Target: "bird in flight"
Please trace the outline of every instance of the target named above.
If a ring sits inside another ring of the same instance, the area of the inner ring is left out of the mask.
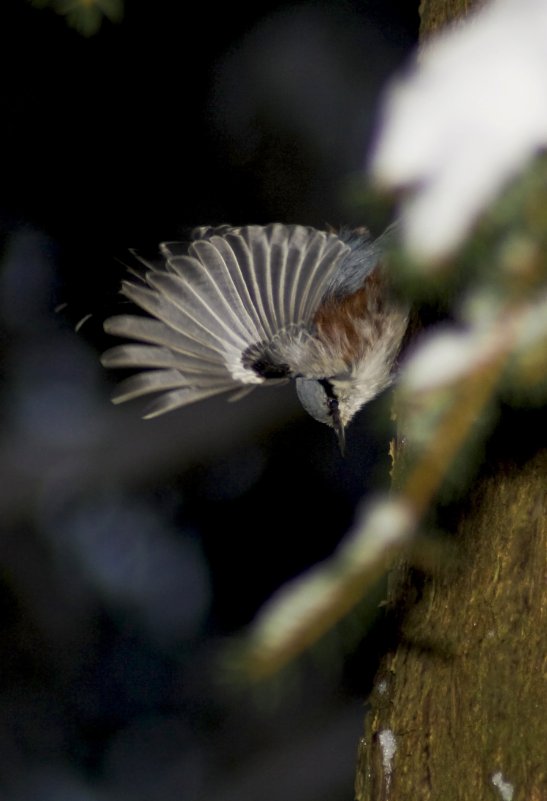
[[[101,357],[105,367],[143,369],[120,383],[112,399],[116,404],[150,393],[159,393],[144,415],[149,418],[223,392],[239,398],[259,385],[266,386],[293,379],[302,406],[313,418],[334,428],[343,450],[345,429],[355,413],[393,381],[396,361],[407,325],[408,309],[392,296],[384,256],[391,229],[374,241],[365,230],[329,232],[299,225],[272,224],[195,229],[191,242],[166,242],[160,245],[161,263],[141,262],[142,268],[122,284],[122,294],[147,314],[120,314],[104,321],[105,332],[130,341],[110,349]]]

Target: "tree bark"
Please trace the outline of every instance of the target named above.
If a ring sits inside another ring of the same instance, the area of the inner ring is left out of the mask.
[[[510,799],[509,784],[514,788],[513,800],[542,801],[547,798],[547,717],[546,713],[547,627],[547,451],[542,451],[522,467],[501,464],[490,477],[481,480],[474,489],[456,533],[460,554],[455,568],[426,581],[419,589],[420,597],[406,615],[398,648],[386,656],[376,680],[359,759],[356,795],[358,801],[412,799],[416,801],[474,801],[491,798]],[[394,583],[394,600],[419,591],[411,569],[401,565]],[[385,732],[392,732],[396,750],[391,760],[386,759]],[[505,797],[498,786],[505,786]]]
[[[405,610],[396,647],[384,657],[373,687],[359,751],[356,784],[356,801],[496,801],[546,801],[547,790],[547,448],[522,462],[504,460],[486,466],[458,510],[452,530],[458,555],[442,570],[426,576],[404,564],[397,565],[391,577],[388,603],[392,609]],[[421,40],[480,4],[464,0],[421,0]]]
[[[420,26],[420,36],[422,40],[437,31],[464,18],[470,11],[475,10],[485,4],[485,0],[421,0],[419,10],[421,23]]]

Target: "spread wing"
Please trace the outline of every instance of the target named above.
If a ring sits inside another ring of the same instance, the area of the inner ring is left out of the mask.
[[[165,262],[159,267],[147,264],[143,277],[123,282],[122,293],[149,315],[119,315],[106,320],[104,326],[107,333],[133,341],[110,349],[101,358],[106,367],[145,368],[121,383],[112,400],[120,402],[150,393],[161,393],[150,406],[146,417],[152,417],[213,395],[230,391],[245,392],[262,383],[294,375],[298,369],[291,361],[290,348],[282,348],[283,338],[305,332],[340,262],[351,248],[337,236],[308,227],[273,225],[215,229],[199,229],[197,239],[190,244],[168,242],[159,246]]]

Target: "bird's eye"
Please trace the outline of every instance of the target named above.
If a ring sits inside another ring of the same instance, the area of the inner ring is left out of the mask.
[[[339,403],[335,388],[329,379],[307,379],[300,377],[296,379],[296,387],[298,396],[305,410],[313,417],[317,420],[334,428],[338,431],[341,427],[341,421]]]
[[[339,404],[332,383],[327,379],[323,379],[319,381],[325,392],[327,398],[327,402],[328,412],[329,416],[336,418],[338,416]]]
[[[328,402],[327,400],[329,410],[329,414],[332,416],[338,413],[338,403],[337,399],[333,398],[328,398]]]
[[[340,448],[343,455],[344,447],[345,442],[344,427],[341,418],[339,403],[333,384],[327,379],[323,379],[318,382],[321,386],[325,394],[327,401],[327,413],[328,419],[326,422],[333,427],[338,437]]]

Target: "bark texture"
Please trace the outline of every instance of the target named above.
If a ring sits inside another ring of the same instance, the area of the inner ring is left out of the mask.
[[[376,681],[359,760],[356,794],[358,801],[410,799],[417,801],[476,801],[497,798],[508,801],[513,786],[512,801],[543,801],[547,795],[547,451],[543,451],[521,468],[504,464],[475,487],[457,533],[459,555],[454,568],[421,584],[407,567],[400,566],[394,591],[408,599],[409,592],[419,596],[405,617],[400,646],[387,656]],[[385,733],[391,731],[397,751],[390,760]]]
[[[420,29],[420,34],[422,39],[454,23],[458,24],[469,12],[476,9],[485,4],[484,0],[421,0],[419,9],[421,22]]]
[[[452,528],[457,554],[446,562],[445,569],[425,575],[401,563],[391,576],[389,604],[404,611],[397,645],[384,658],[375,681],[359,749],[356,788],[356,801],[547,801],[547,449],[543,449],[522,463],[500,461],[486,467],[460,508]],[[464,0],[421,0],[421,41],[483,3]]]

